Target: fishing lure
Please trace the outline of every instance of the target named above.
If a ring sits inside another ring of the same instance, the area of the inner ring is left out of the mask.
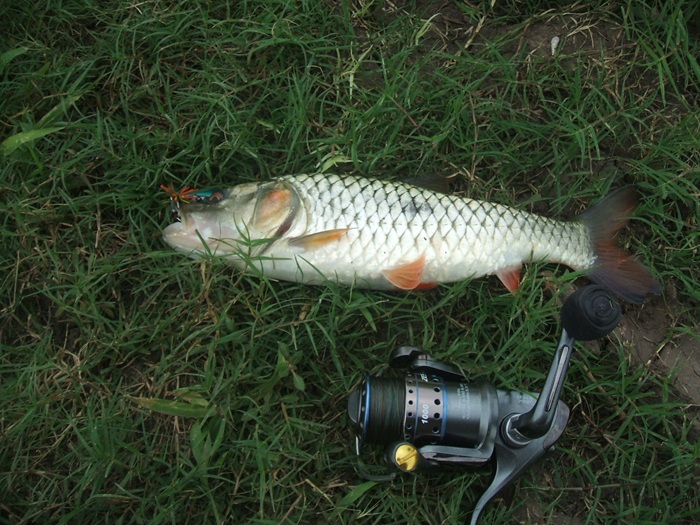
[[[209,189],[199,190],[194,188],[186,187],[181,190],[177,191],[172,184],[167,186],[162,184],[159,187],[170,196],[171,212],[174,220],[181,221],[182,211],[181,204],[192,204],[197,203],[212,204],[221,201],[224,197],[223,191],[219,189]]]

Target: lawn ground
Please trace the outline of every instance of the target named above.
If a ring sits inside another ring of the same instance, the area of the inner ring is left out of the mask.
[[[313,287],[246,276],[215,260],[197,262],[172,252],[159,235],[171,218],[160,184],[202,187],[262,180],[281,174],[324,171],[398,180],[425,174],[453,176],[456,194],[503,203],[551,216],[571,218],[614,188],[634,183],[641,202],[620,242],[652,268],[665,290],[642,305],[623,304],[623,323],[609,338],[576,346],[563,396],[573,413],[557,449],[489,507],[481,523],[625,524],[700,523],[699,427],[700,182],[700,10],[694,1],[595,1],[564,6],[554,2],[266,1],[146,1],[52,0],[39,4],[19,0],[0,4],[0,204],[0,520],[4,523],[242,523],[463,524],[488,481],[488,471],[457,471],[402,476],[390,483],[368,482],[359,477],[345,411],[347,395],[367,371],[379,371],[394,347],[410,343],[503,389],[539,391],[558,338],[557,314],[564,298],[586,278],[553,265],[528,264],[518,295],[511,296],[494,277],[452,284],[419,294],[377,292],[333,286]]]

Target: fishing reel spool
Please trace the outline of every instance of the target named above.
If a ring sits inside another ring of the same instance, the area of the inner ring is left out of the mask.
[[[472,514],[471,525],[475,525],[485,507],[502,489],[516,480],[534,463],[551,450],[564,431],[569,418],[569,408],[560,398],[574,342],[598,339],[610,333],[620,321],[620,307],[601,286],[589,286],[578,290],[567,299],[561,311],[562,334],[541,394],[500,390],[486,382],[472,382],[455,367],[433,359],[419,348],[401,346],[390,355],[389,367],[405,371],[403,377],[383,377],[366,374],[361,384],[350,395],[348,401],[348,416],[355,435],[358,460],[362,445],[377,445],[385,447],[387,463],[393,468],[389,476],[372,477],[365,473],[370,479],[390,479],[401,472],[411,472],[448,466],[478,468],[493,464],[493,479],[476,504]]]

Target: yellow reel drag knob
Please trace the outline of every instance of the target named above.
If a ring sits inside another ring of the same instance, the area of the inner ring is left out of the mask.
[[[420,456],[416,447],[408,443],[401,443],[395,446],[391,460],[400,469],[405,472],[412,472],[417,468]]]

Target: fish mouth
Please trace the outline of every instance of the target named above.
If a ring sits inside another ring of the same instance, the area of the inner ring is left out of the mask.
[[[211,255],[228,256],[239,251],[237,238],[233,236],[219,225],[215,227],[205,221],[198,222],[186,216],[182,222],[175,222],[165,227],[162,233],[164,242],[177,251],[196,259],[201,258],[204,254]]]
[[[193,224],[187,225],[186,222],[175,222],[167,226],[163,231],[163,240],[171,247],[178,251],[190,254],[193,252],[201,252],[205,250],[204,244],[207,244],[207,238],[203,237]]]

